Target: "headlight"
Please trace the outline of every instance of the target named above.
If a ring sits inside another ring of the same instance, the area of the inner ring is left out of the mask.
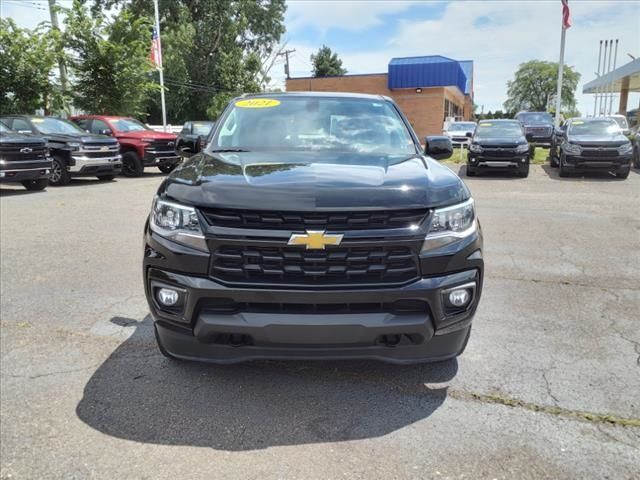
[[[187,245],[202,251],[208,251],[206,241],[198,219],[198,216],[194,208],[163,200],[155,196],[150,216],[150,227],[152,231],[163,237],[173,241]]]
[[[623,155],[630,154],[633,152],[633,148],[631,142],[624,144],[618,148],[618,151],[620,155]]]
[[[422,251],[438,248],[463,238],[467,237],[476,231],[477,225],[473,199],[468,200],[455,206],[436,209],[433,214],[429,231],[423,244]]]
[[[477,153],[481,153],[483,149],[482,148],[480,145],[475,144],[471,143],[469,146],[469,150],[472,152]]]
[[[582,147],[579,145],[568,143],[563,146],[564,153],[571,155],[580,155],[582,152]]]
[[[528,143],[526,144],[518,145],[516,148],[516,152],[519,153],[528,153],[529,151],[529,145]]]

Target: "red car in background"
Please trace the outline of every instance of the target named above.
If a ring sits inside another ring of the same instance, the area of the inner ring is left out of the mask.
[[[171,133],[159,132],[151,129],[139,121],[129,117],[94,115],[80,115],[70,119],[89,133],[114,136],[120,144],[122,157],[122,172],[125,176],[136,177],[142,175],[146,166],[155,166],[165,173],[171,172],[178,164],[182,158],[176,150],[176,135]]]

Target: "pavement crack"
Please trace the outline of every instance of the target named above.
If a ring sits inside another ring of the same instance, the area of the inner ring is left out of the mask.
[[[551,406],[543,405],[497,394],[484,394],[449,388],[448,395],[452,398],[459,400],[475,401],[487,404],[495,404],[536,412],[549,414],[570,419],[576,419],[595,424],[607,424],[625,427],[640,427],[640,418],[630,417],[623,417],[612,414],[604,414],[564,408],[557,405]]]
[[[550,383],[547,377],[547,372],[543,370],[542,375],[543,379],[545,383],[545,386],[547,394],[553,401],[556,406],[560,403],[558,399],[553,393],[551,389]]]

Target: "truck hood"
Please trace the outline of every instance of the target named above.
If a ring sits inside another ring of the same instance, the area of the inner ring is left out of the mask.
[[[155,140],[175,140],[177,136],[175,134],[164,132],[160,132],[152,130],[145,130],[141,131],[124,132],[117,131],[116,136],[118,138],[129,138],[134,139],[151,138]]]
[[[611,146],[616,147],[625,144],[630,141],[625,136],[619,133],[613,133],[615,134],[601,135],[570,135],[568,139],[570,142],[582,145],[590,145]]]
[[[117,140],[109,136],[81,133],[76,134],[41,134],[41,137],[46,139],[49,142],[60,143],[75,142],[79,142],[84,144],[99,143],[103,144],[108,143],[117,143]]]
[[[507,137],[485,138],[474,138],[472,143],[482,146],[510,146],[527,143],[526,137],[522,136],[516,136],[512,137]]]
[[[30,144],[41,143],[44,145],[46,142],[42,137],[33,135],[28,135],[22,134],[15,132],[3,132],[0,136],[0,144],[9,144],[13,145],[18,144]]]
[[[179,202],[197,206],[270,210],[300,210],[360,208],[376,209],[399,208],[421,208],[451,205],[469,199],[469,191],[461,180],[452,171],[427,157],[389,156],[316,152],[245,152],[239,153],[203,153],[195,155],[167,178],[159,192]]]

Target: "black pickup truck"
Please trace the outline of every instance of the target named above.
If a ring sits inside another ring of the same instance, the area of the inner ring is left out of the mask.
[[[537,146],[549,148],[551,147],[553,141],[554,129],[554,120],[551,114],[547,112],[525,112],[527,111],[516,114],[515,119],[521,122],[524,128],[525,134],[529,142],[533,143]]]
[[[25,115],[10,115],[0,117],[1,121],[11,128],[21,133],[39,135],[46,139],[53,161],[49,182],[56,186],[68,184],[72,177],[79,177],[94,176],[103,180],[111,180],[122,170],[122,158],[119,152],[119,145],[116,139],[107,136],[90,134],[80,128],[76,125],[61,118]]]
[[[20,183],[28,190],[44,190],[48,184],[52,163],[45,139],[34,136],[23,135],[8,128],[4,123],[0,122],[0,183]]]
[[[468,341],[473,317],[481,295],[483,276],[482,236],[471,193],[457,175],[434,159],[450,158],[453,149],[448,137],[428,137],[424,150],[406,118],[390,98],[373,95],[303,92],[239,97],[231,102],[222,114],[205,149],[172,172],[159,187],[145,229],[143,268],[145,291],[154,321],[159,350],[170,358],[225,363],[267,358],[292,359],[376,359],[400,364],[448,359],[462,353]]]
[[[212,129],[214,122],[208,121],[189,121],[184,123],[183,127],[176,140],[177,150],[189,154],[195,154],[202,150],[205,141]]]
[[[619,126],[613,119],[605,117],[598,117],[594,118],[575,118],[568,120],[562,128],[556,132],[556,138],[550,154],[551,166],[559,168],[560,177],[566,177],[575,172],[604,171],[613,173],[617,178],[626,179],[630,172],[633,155],[633,146],[631,142],[622,132]]]

